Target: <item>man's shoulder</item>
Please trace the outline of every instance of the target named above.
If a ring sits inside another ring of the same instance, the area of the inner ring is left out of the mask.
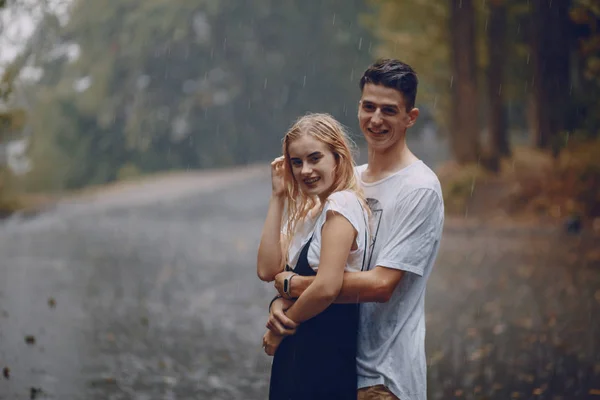
[[[397,192],[398,197],[403,197],[417,191],[423,191],[435,193],[441,197],[441,187],[439,179],[433,170],[423,162],[419,160],[402,170],[397,174],[393,176],[387,186],[392,190]]]
[[[368,165],[368,164],[364,163],[366,164],[356,165],[355,164],[354,170],[355,174],[360,174],[365,171]]]

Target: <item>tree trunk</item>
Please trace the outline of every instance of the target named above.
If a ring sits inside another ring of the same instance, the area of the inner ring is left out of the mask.
[[[472,0],[452,0],[450,14],[450,34],[452,42],[452,64],[453,68],[452,89],[452,101],[453,105],[451,135],[451,146],[456,161],[462,164],[479,161],[480,149],[478,118],[478,107],[475,47],[475,13]]]
[[[498,162],[499,158],[510,155],[510,149],[507,128],[507,122],[504,92],[503,90],[505,61],[507,57],[506,42],[506,35],[507,17],[505,0],[492,0],[490,3],[490,17],[487,31],[488,37],[489,58],[488,77],[489,117],[490,157]]]
[[[569,16],[570,0],[533,0],[532,32],[533,90],[534,111],[532,131],[533,141],[536,146],[543,149],[551,149],[556,156],[560,147],[560,134],[565,128],[566,115],[570,95]]]

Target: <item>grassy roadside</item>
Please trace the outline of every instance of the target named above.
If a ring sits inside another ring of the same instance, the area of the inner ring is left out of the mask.
[[[595,226],[595,230],[600,228],[600,140],[590,142],[570,144],[556,160],[544,152],[524,146],[513,148],[513,156],[502,161],[501,172],[497,175],[493,175],[477,165],[460,166],[453,162],[446,163],[436,170],[442,183],[446,207],[449,214],[477,217],[484,219],[498,220],[509,217],[513,219],[544,221],[556,223],[572,217]]]

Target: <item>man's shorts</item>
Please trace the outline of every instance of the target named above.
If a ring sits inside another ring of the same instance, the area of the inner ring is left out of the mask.
[[[399,400],[386,386],[382,385],[378,385],[359,389],[357,393],[357,400]]]

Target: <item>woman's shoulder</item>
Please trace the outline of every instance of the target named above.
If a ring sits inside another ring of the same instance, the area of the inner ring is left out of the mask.
[[[332,193],[327,199],[326,208],[331,209],[338,209],[359,210],[361,206],[358,194],[351,190],[344,190]]]

